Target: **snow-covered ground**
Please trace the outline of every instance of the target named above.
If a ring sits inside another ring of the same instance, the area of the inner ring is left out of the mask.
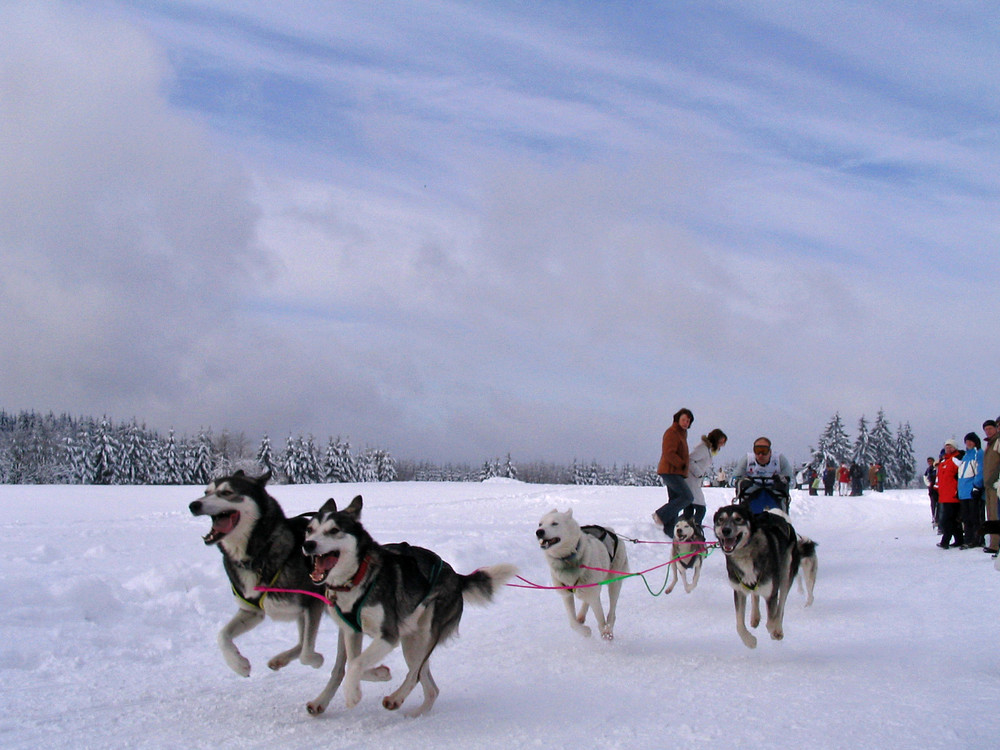
[[[795,496],[791,514],[798,530],[819,540],[820,571],[813,608],[794,589],[785,618],[785,641],[773,642],[760,627],[758,649],[750,651],[739,641],[721,552],[708,557],[698,589],[654,598],[639,577],[624,582],[614,643],[582,638],[569,629],[557,593],[508,587],[489,609],[466,608],[460,636],[438,649],[433,658],[441,695],[431,714],[414,720],[381,708],[380,697],[403,676],[403,662],[398,650],[385,661],[395,671],[392,684],[363,683],[364,699],[349,712],[338,693],[325,716],[312,718],[304,707],[324,686],[335,651],[336,625],[327,617],[318,638],[329,663],[318,671],[295,663],[277,673],[267,670],[266,659],[295,641],[294,624],[268,622],[238,641],[254,670],[247,680],[225,666],[214,639],[235,609],[216,549],[202,545],[208,522],[186,511],[200,488],[156,487],[0,486],[0,748],[406,748],[696,748],[989,748],[1000,734],[1000,575],[988,554],[936,548],[924,491],[894,491],[857,498]],[[506,481],[481,484],[391,484],[271,487],[289,514],[316,509],[329,495],[348,501],[357,491],[365,495],[365,523],[379,542],[406,540],[435,549],[461,572],[500,561],[515,562],[532,582],[548,583],[547,568],[533,538],[539,516],[553,508],[572,508],[580,521],[611,525],[624,535],[646,540],[662,539],[649,517],[664,495],[659,488],[540,486]],[[647,569],[669,558],[666,545],[629,545],[633,570]],[[729,499],[728,490],[709,489],[709,513]],[[664,569],[647,576],[654,592],[662,588]]]

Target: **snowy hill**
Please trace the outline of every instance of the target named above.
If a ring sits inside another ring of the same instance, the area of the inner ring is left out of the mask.
[[[266,659],[295,641],[294,624],[268,622],[237,642],[254,667],[248,680],[226,668],[214,640],[235,609],[217,551],[202,544],[208,521],[190,516],[186,507],[202,490],[189,487],[0,486],[2,610],[0,614],[0,744],[5,748],[403,748],[413,750],[452,748],[755,748],[987,748],[996,741],[1000,700],[1000,575],[988,554],[935,548],[925,493],[913,489],[855,498],[794,496],[791,517],[799,531],[819,541],[819,577],[812,609],[794,589],[786,612],[784,642],[770,641],[761,626],[757,650],[745,649],[735,631],[732,597],[720,552],[708,557],[698,589],[654,598],[639,577],[624,583],[614,643],[583,639],[570,630],[556,593],[508,587],[489,609],[467,608],[459,637],[439,648],[433,659],[441,695],[431,714],[414,720],[382,709],[380,699],[405,673],[398,650],[385,661],[395,672],[389,685],[364,683],[362,704],[347,712],[338,693],[325,716],[313,719],[304,708],[325,684],[334,655],[336,625],[327,617],[318,638],[328,664],[317,671],[295,663],[277,674],[266,669]],[[649,515],[664,499],[659,488],[583,487],[491,482],[483,484],[405,483],[271,487],[289,514],[315,509],[328,497],[365,496],[365,524],[379,542],[407,540],[436,550],[461,573],[495,562],[515,562],[528,580],[548,584],[547,568],[533,536],[537,520],[550,509],[572,507],[580,522],[608,524],[627,537],[662,540]],[[668,560],[668,546],[629,545],[633,571]],[[708,489],[709,513],[729,499],[728,490]],[[653,591],[661,589],[665,570],[646,576]]]

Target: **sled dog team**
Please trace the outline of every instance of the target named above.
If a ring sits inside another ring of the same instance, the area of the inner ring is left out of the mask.
[[[386,710],[399,708],[419,682],[424,701],[409,714],[415,716],[430,710],[439,693],[428,662],[435,647],[456,632],[465,604],[486,604],[518,572],[512,564],[497,564],[462,576],[432,551],[405,543],[378,544],[361,524],[362,498],[358,496],[341,510],[331,498],[316,512],[288,518],[266,488],[270,472],[256,479],[239,472],[213,481],[189,507],[192,515],[211,517],[211,529],[203,538],[206,545],[217,545],[239,609],[217,636],[225,662],[238,674],[249,677],[251,666],[233,641],[268,618],[297,621],[298,643],[268,660],[269,669],[278,670],[295,660],[318,669],[325,660],[315,649],[317,632],[325,609],[338,623],[337,655],[329,681],[319,695],[306,706],[311,715],[323,714],[341,684],[348,709],[361,701],[361,681],[388,681],[392,674],[380,661],[400,645],[408,671],[400,687],[381,701]],[[745,628],[747,597],[752,600],[750,626],[756,628],[760,620],[760,598],[766,603],[768,633],[780,641],[784,606],[792,582],[801,568],[808,604],[812,604],[817,562],[814,542],[797,534],[783,513],[752,514],[743,504],[721,507],[713,521],[734,594],[738,633],[746,647],[755,648],[757,639]],[[627,548],[611,528],[578,525],[571,511],[552,511],[541,518],[535,534],[574,630],[590,637],[585,615],[591,610],[602,638],[612,640],[622,578],[628,571]],[[697,586],[706,539],[699,524],[685,519],[675,527],[668,594],[681,576],[688,594]],[[607,589],[608,609],[602,607],[601,589]]]

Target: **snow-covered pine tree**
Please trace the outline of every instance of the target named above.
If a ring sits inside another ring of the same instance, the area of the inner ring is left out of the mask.
[[[171,428],[162,450],[162,474],[161,481],[165,484],[175,485],[183,483],[184,476],[182,460],[173,427]]]
[[[387,450],[377,449],[374,452],[375,468],[378,482],[390,482],[395,481],[397,474],[395,461]]]
[[[273,450],[269,436],[265,433],[257,452],[256,457],[257,462],[265,472],[274,472],[274,461]]]
[[[896,481],[894,486],[907,487],[913,479],[916,473],[916,459],[913,448],[913,436],[909,421],[898,426],[895,439],[893,456],[890,464]]]
[[[151,480],[150,472],[152,461],[152,452],[144,431],[139,426],[134,418],[130,423],[123,425],[120,429],[120,435],[119,439],[121,447],[118,461],[116,465],[116,484],[135,485],[149,484]]]
[[[812,453],[811,465],[819,470],[831,463],[836,466],[850,458],[851,454],[851,443],[840,415],[837,411],[827,424],[819,439],[817,447]]]
[[[498,461],[495,459],[487,459],[484,463],[479,473],[479,481],[484,481],[498,476]]]
[[[98,423],[91,448],[92,452],[88,462],[92,470],[91,483],[101,485],[113,484],[116,475],[116,468],[120,451],[120,447],[111,425],[105,415]]]
[[[894,442],[889,424],[883,409],[880,408],[870,434],[870,442],[874,461],[887,468],[894,453]]]
[[[320,467],[318,452],[314,437],[311,433],[302,444],[303,455],[302,460],[305,475],[309,483],[317,483],[323,481],[323,473]]]
[[[510,453],[507,453],[505,463],[501,473],[503,477],[517,480],[518,476],[517,469],[512,460]]]
[[[79,424],[74,434],[66,438],[65,452],[67,464],[67,479],[70,483],[79,484],[90,483],[93,472],[88,460],[92,452],[92,440],[91,431],[92,421],[86,420]]]
[[[298,446],[301,441],[301,436],[294,438],[290,433],[286,439],[284,451],[279,457],[279,464],[285,477],[285,481],[290,484],[301,484],[303,476],[301,467],[299,463],[301,452]]]
[[[851,461],[861,466],[867,471],[868,467],[875,461],[866,417],[862,414],[858,424],[858,433],[853,446],[851,456]]]
[[[357,468],[358,474],[357,481],[366,482],[378,482],[377,463],[374,451],[370,448],[364,450],[359,456],[357,460]]]
[[[187,481],[196,485],[206,485],[213,479],[214,464],[212,437],[211,429],[201,429],[190,447],[188,473]]]
[[[339,435],[335,440],[330,438],[325,452],[322,470],[325,482],[351,482],[357,480],[357,465],[351,453],[349,441],[343,441]]]

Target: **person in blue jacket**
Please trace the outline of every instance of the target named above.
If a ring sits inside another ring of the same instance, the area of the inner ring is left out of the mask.
[[[960,503],[965,542],[960,548],[967,549],[983,546],[978,530],[985,519],[983,496],[983,455],[980,438],[973,431],[964,436],[966,449],[958,470],[958,496]]]

